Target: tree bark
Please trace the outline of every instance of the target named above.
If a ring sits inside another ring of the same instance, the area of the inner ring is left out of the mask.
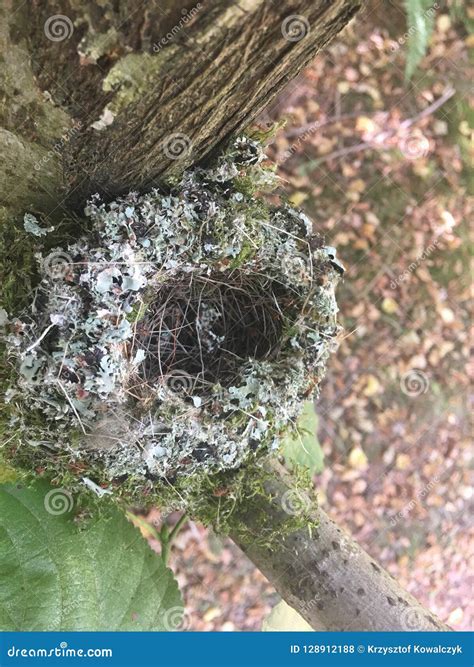
[[[0,78],[0,146],[6,156],[0,169],[0,216],[3,225],[21,220],[25,212],[37,213],[53,223],[71,215],[71,208],[82,208],[87,198],[97,191],[107,197],[167,182],[188,166],[206,159],[233,134],[243,129],[353,16],[359,8],[359,0],[254,0],[199,2],[164,0],[137,5],[131,0],[84,2],[77,0],[46,0],[18,5],[11,0],[4,0],[1,10],[0,34],[3,68]],[[239,508],[249,530],[232,536],[290,604],[316,628],[355,630],[447,629],[410,596],[319,510],[315,518],[319,524],[313,537],[304,529],[286,535],[277,551],[265,549],[255,537],[260,531],[251,506]],[[264,529],[270,535],[276,534],[288,518],[277,499],[292,488],[275,479],[271,502],[261,499],[267,517]],[[177,136],[184,148],[175,155],[168,146]],[[305,32],[301,38],[290,30],[296,14],[296,29]]]
[[[273,464],[271,469],[277,472],[267,484],[268,495],[258,495],[238,510],[240,522],[245,525],[245,530],[234,532],[232,538],[275,587],[285,601],[291,606],[316,630],[341,631],[443,631],[451,630],[409,594],[344,531],[340,528],[303,492],[296,489],[291,478],[280,466]],[[308,516],[308,526],[288,533],[286,528],[292,516],[298,513]],[[275,546],[262,542],[262,535],[273,536],[280,533],[282,537]],[[309,523],[317,524],[315,529],[309,530]]]
[[[35,101],[43,114],[53,107],[63,113],[60,135],[67,135],[59,155],[64,171],[63,194],[68,204],[80,208],[91,194],[98,192],[108,198],[161,183],[207,156],[231,135],[247,125],[351,18],[360,6],[359,0],[287,0],[280,2],[265,0],[228,0],[191,2],[151,2],[137,10],[132,2],[125,0],[96,3],[73,0],[42,0],[9,12],[6,24],[7,39],[23,61],[23,69],[30,67],[37,83],[41,99]],[[52,147],[51,137],[37,136],[37,140],[48,150]]]

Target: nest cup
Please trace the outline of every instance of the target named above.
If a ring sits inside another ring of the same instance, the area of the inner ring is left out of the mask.
[[[68,471],[84,467],[98,484],[113,484],[131,477],[138,482],[235,469],[249,459],[276,447],[283,432],[295,423],[304,401],[316,393],[338,333],[335,287],[343,270],[332,248],[326,247],[303,212],[288,205],[270,206],[254,193],[272,181],[259,143],[242,136],[207,169],[188,170],[169,194],[155,190],[142,196],[135,193],[106,205],[95,196],[86,206],[91,232],[73,243],[53,251],[71,259],[59,274],[48,271],[47,257],[39,256],[40,284],[29,312],[7,322],[4,335],[9,357],[18,375],[8,394],[12,423],[20,436],[11,455],[34,450],[35,462],[45,462]]]
[[[288,289],[275,281],[253,273],[237,269],[196,278],[191,274],[183,280],[176,280],[160,288],[142,320],[137,325],[132,351],[144,348],[146,357],[139,370],[139,375],[151,389],[162,381],[178,387],[180,382],[173,382],[173,378],[183,378],[182,388],[185,393],[205,396],[212,393],[212,387],[217,384],[227,388],[237,381],[243,364],[249,359],[271,359],[276,357],[282,336],[284,322],[291,319],[291,295]]]

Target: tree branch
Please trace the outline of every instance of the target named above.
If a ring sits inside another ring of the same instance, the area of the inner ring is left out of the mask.
[[[332,521],[323,510],[316,508],[307,496],[295,488],[291,478],[279,465],[267,487],[270,497],[262,494],[243,504],[237,512],[248,529],[231,535],[234,540],[275,587],[285,601],[291,606],[316,630],[343,631],[445,631],[450,629],[406,591],[347,534]],[[285,534],[290,515],[298,512],[308,513],[308,527],[311,520],[318,524],[314,532],[307,527]],[[269,547],[262,542],[262,535],[267,535]],[[282,535],[277,541],[271,539],[275,536]]]

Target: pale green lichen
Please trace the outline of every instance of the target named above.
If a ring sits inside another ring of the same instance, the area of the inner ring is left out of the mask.
[[[305,214],[291,206],[269,206],[239,184],[253,182],[256,190],[272,178],[261,165],[264,157],[259,143],[241,136],[210,168],[189,170],[171,193],[132,194],[106,205],[95,196],[86,207],[90,231],[75,242],[38,254],[40,279],[31,307],[7,323],[4,339],[14,381],[8,389],[9,429],[16,435],[4,450],[9,458],[24,467],[34,468],[64,484],[99,485],[121,497],[159,498],[170,505],[195,505],[202,494],[246,470],[253,460],[278,447],[281,434],[298,418],[304,400],[316,391],[338,332],[334,289],[342,269],[332,248],[324,246]]]
[[[145,53],[131,53],[120,59],[109,71],[102,84],[102,89],[106,92],[114,92],[113,98],[107,105],[107,109],[114,115],[133,102],[140,95],[144,93],[149,85],[156,77],[157,73],[161,70],[163,59],[160,55],[153,55]]]
[[[103,56],[109,53],[114,48],[120,44],[120,36],[116,29],[112,25],[105,33],[99,32],[94,32],[89,29],[84,36],[78,46],[78,54],[89,63],[95,63]]]

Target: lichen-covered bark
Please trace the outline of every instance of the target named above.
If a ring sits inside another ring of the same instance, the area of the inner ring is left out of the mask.
[[[293,3],[297,12],[306,14],[311,27],[310,32],[298,42],[290,42],[283,37],[281,30],[282,21],[291,9],[286,3],[271,3],[255,0],[243,4],[244,10],[235,5],[231,8],[222,2],[223,9],[211,23],[205,12],[190,30],[187,57],[183,59],[181,50],[174,48],[174,54],[162,56],[161,69],[153,72],[129,103],[122,107],[108,130],[99,134],[89,129],[78,141],[80,149],[75,156],[88,174],[87,189],[97,185],[114,195],[127,190],[131,181],[140,188],[174,174],[207,155],[220,142],[249,123],[273,97],[276,91],[284,86],[347,21],[357,4],[339,0],[331,3],[309,1]],[[163,148],[163,141],[176,132],[184,134],[190,148],[179,161],[170,159]],[[77,182],[77,174],[69,172],[73,187]]]
[[[152,2],[138,8],[130,1],[96,3],[73,0],[47,0],[12,11],[9,22],[9,38],[17,46],[26,43],[39,89],[81,129],[67,141],[62,154],[64,169],[64,194],[77,207],[94,192],[99,191],[110,197],[150,186],[167,179],[205,157],[230,135],[246,126],[349,20],[359,7],[359,0],[288,0],[280,3],[263,0],[241,0],[240,4],[229,0],[172,3]],[[58,14],[66,17],[63,28],[68,36],[57,42],[44,35],[48,19]],[[178,159],[169,158],[162,144],[177,133],[184,135],[187,148]],[[304,34],[301,39],[287,39],[282,32],[283,20],[297,15]]]
[[[450,629],[408,593],[355,542],[320,509],[316,508],[302,493],[294,488],[294,483],[279,469],[277,474],[267,486],[270,497],[263,495],[254,498],[236,511],[241,524],[246,528],[233,533],[233,539],[272,583],[285,601],[297,611],[315,630],[345,631],[445,631]],[[285,526],[296,514],[308,510],[308,526],[287,532]],[[277,543],[264,544],[261,536],[281,534]]]
[[[27,46],[26,29],[22,37],[16,34],[13,23],[16,8],[13,0],[8,0],[0,5],[0,151],[2,158],[0,162],[0,224],[10,224],[26,210],[49,213],[61,209],[62,171],[58,155],[53,149],[60,137],[73,124],[66,112],[54,104],[39,88],[32,69],[32,57]]]

